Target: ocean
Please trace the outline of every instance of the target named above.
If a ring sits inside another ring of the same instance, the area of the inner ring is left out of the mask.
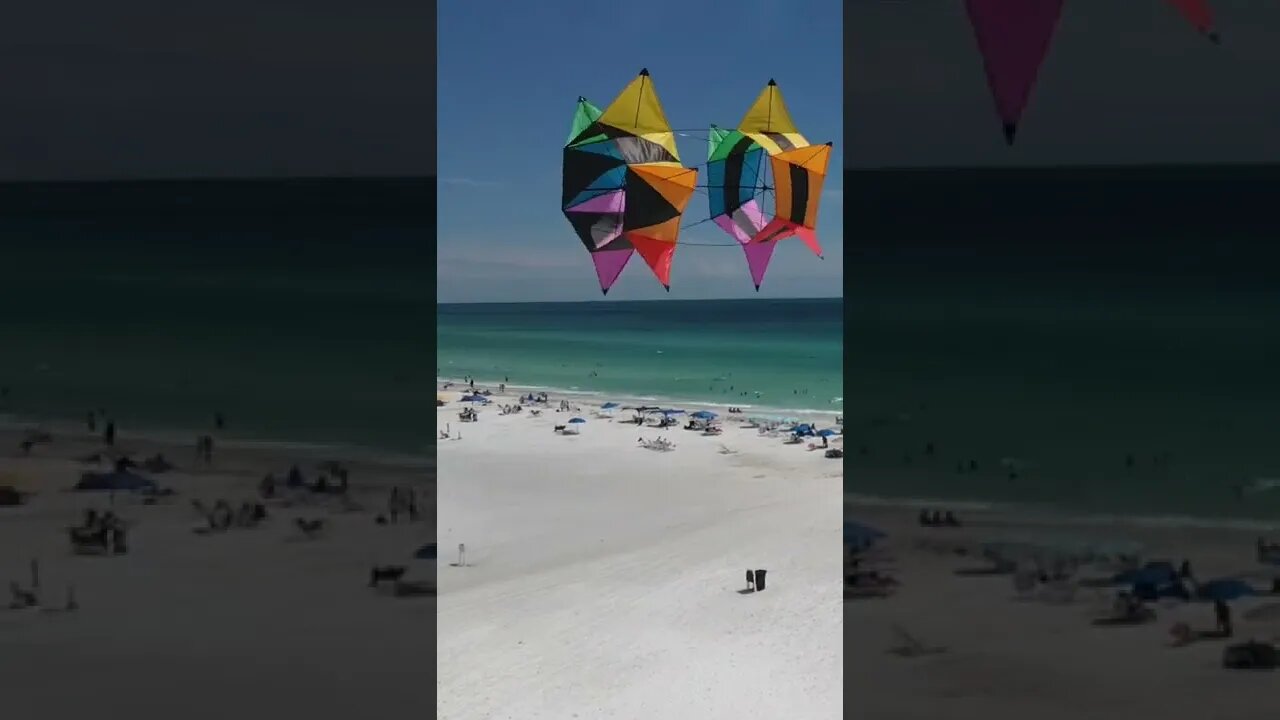
[[[1273,214],[1263,198],[1280,188],[1280,168],[1247,167],[944,171],[870,171],[846,174],[846,191],[862,242],[850,242],[846,277],[847,493],[861,497],[1007,504],[1079,515],[1160,518],[1170,522],[1280,520],[1280,491],[1240,495],[1235,489],[1257,478],[1280,477],[1280,298]]]
[[[611,397],[643,398],[673,403],[698,401],[776,414],[807,412],[837,414],[843,410],[843,302],[840,298],[825,299],[479,304],[438,305],[437,312],[437,370],[442,378],[474,377],[478,382],[554,388],[594,394],[603,401]]]
[[[415,454],[429,453],[434,420],[426,408],[433,387],[427,337],[433,304],[434,248],[422,240],[435,230],[432,216],[421,211],[421,198],[435,197],[429,180],[242,181],[0,185],[0,245],[5,273],[0,285],[0,386],[9,389],[0,410],[12,420],[82,420],[91,408],[104,408],[122,430],[191,434],[209,431],[216,410],[228,416],[227,436],[287,442],[352,445]]]

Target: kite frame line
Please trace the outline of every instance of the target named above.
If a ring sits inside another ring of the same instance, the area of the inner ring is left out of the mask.
[[[677,240],[675,244],[680,245],[687,245],[693,247],[741,247],[740,243],[732,241],[728,242],[710,243],[687,242],[683,240]],[[767,195],[772,196],[775,186],[767,182],[758,186],[752,186],[751,190],[759,190],[753,194],[752,198],[763,198]],[[708,222],[713,222],[715,218],[711,216],[681,226],[681,230],[698,226]],[[705,189],[728,187],[724,185],[708,185],[695,185],[695,192],[700,193],[705,196]],[[814,155],[821,151],[820,147],[833,147],[833,142],[829,142],[807,146],[814,149]],[[698,169],[710,164],[708,161],[690,167],[692,169]],[[771,165],[762,164],[761,170],[762,174],[766,172],[765,167]],[[685,131],[672,131],[682,135]],[[771,168],[767,172],[772,173]]]

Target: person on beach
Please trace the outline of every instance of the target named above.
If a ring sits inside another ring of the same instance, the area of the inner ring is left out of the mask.
[[[216,429],[221,430],[225,428],[225,418],[224,414],[220,411],[216,411],[214,414],[214,423]]]
[[[276,482],[273,473],[269,473],[259,482],[259,493],[262,498],[269,499],[275,497],[275,488]]]
[[[459,557],[458,564],[459,567],[466,567],[465,554],[465,543],[459,543],[458,548]]]
[[[116,433],[116,428],[113,421],[107,421],[104,431],[103,439],[105,444],[108,446],[113,446],[115,441]]]
[[[1223,637],[1231,637],[1233,633],[1232,627],[1231,612],[1229,606],[1223,600],[1219,599],[1214,601],[1214,606],[1217,630]]]
[[[416,494],[411,488],[406,490],[408,499],[407,503],[407,507],[409,519],[410,522],[416,522],[419,516],[416,498]]]
[[[388,500],[388,514],[392,523],[397,523],[401,507],[400,492],[398,487],[391,488]]]
[[[750,569],[746,569],[746,579],[747,589],[754,591],[754,572]]]

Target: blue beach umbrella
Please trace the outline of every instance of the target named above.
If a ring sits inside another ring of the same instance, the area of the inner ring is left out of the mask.
[[[604,409],[611,409],[618,408],[619,404],[615,402],[607,402],[603,404],[602,403],[601,408]]]
[[[575,417],[568,420],[568,424],[581,424],[586,423],[586,419],[579,417]]]
[[[834,436],[839,434],[835,430],[829,429],[824,429],[819,431],[818,431],[817,435],[821,437],[829,437]]]
[[[843,527],[843,536],[845,546],[855,551],[860,551],[869,548],[878,540],[885,538],[886,534],[879,530],[854,521],[845,521]]]
[[[708,420],[717,418],[718,416],[716,413],[708,411],[699,411],[691,414],[691,417],[699,419],[703,419]]]
[[[1200,584],[1196,589],[1196,595],[1200,600],[1215,601],[1231,601],[1244,597],[1258,594],[1256,590],[1246,582],[1236,579],[1217,579]]]

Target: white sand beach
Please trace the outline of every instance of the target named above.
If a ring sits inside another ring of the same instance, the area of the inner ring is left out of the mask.
[[[397,598],[367,587],[374,564],[406,565],[405,579],[430,576],[431,568],[414,561],[415,550],[430,541],[429,506],[420,522],[378,525],[373,518],[384,509],[390,486],[413,486],[424,500],[433,497],[428,460],[355,451],[263,443],[219,441],[211,467],[195,462],[192,444],[138,437],[123,427],[115,445],[140,460],[161,451],[179,468],[159,475],[139,471],[178,493],[148,505],[133,493],[69,492],[82,472],[99,468],[74,460],[102,449],[99,439],[72,428],[52,427],[53,442],[37,444],[26,458],[19,452],[20,429],[0,430],[0,482],[33,493],[22,506],[0,508],[0,593],[0,672],[5,690],[5,715],[12,718],[121,717],[144,719],[249,717],[348,718],[383,712],[429,718],[435,697],[430,682],[435,605],[433,597]],[[281,476],[296,462],[310,480],[326,460],[340,460],[350,471],[349,498],[364,509],[344,509],[331,497],[300,491],[266,503],[269,517],[256,527],[237,527],[207,535],[192,531],[206,522],[192,507],[193,498],[211,505],[220,497],[235,504],[256,498],[259,479],[269,471]],[[68,531],[88,508],[114,511],[128,526],[126,554],[89,556],[73,554]],[[40,607],[9,610],[9,581],[31,589],[30,561],[39,561]],[[315,539],[306,539],[292,521],[299,518],[323,519],[326,526]],[[74,586],[78,609],[66,611],[68,586]]]
[[[1155,621],[1132,627],[1096,627],[1091,620],[1109,615],[1117,588],[1079,587],[1069,602],[1042,589],[1020,597],[1010,575],[960,576],[955,571],[988,565],[979,559],[957,556],[946,548],[1005,538],[1068,537],[1097,542],[1124,541],[1141,544],[1145,559],[1190,560],[1196,578],[1240,577],[1266,591],[1277,569],[1258,564],[1253,550],[1259,529],[1187,528],[1125,525],[1119,522],[1077,522],[1067,519],[1015,517],[1004,511],[958,511],[963,528],[920,528],[915,507],[852,504],[850,516],[889,535],[870,552],[871,564],[896,577],[902,585],[888,598],[851,600],[845,604],[846,662],[845,688],[847,716],[883,720],[933,717],[1036,718],[1040,720],[1163,717],[1250,720],[1276,717],[1276,672],[1227,670],[1221,666],[1224,646],[1249,640],[1280,640],[1280,596],[1249,597],[1232,603],[1235,636],[1231,639],[1201,639],[1182,647],[1171,647],[1170,627],[1184,621],[1195,631],[1213,631],[1215,621],[1212,603],[1169,600],[1154,604]],[[907,658],[892,652],[908,644],[895,627],[935,652]],[[1083,567],[1078,578],[1106,574]]]
[[[737,718],[748,712],[758,717],[822,719],[842,716],[842,663],[840,554],[842,462],[727,421],[719,438],[677,428],[658,430],[621,422],[632,414],[621,410],[616,421],[594,417],[582,397],[579,411],[557,412],[554,394],[551,407],[535,418],[528,412],[502,416],[497,406],[516,403],[515,397],[494,397],[477,422],[459,424],[457,401],[438,410],[438,426],[462,438],[438,441],[439,567],[438,710],[442,720],[482,719]],[[764,591],[743,594],[747,568],[768,570]],[[636,440],[662,435],[676,442],[674,451],[643,450]],[[577,435],[558,435],[552,429],[577,414],[587,420]],[[465,543],[467,567],[455,567],[458,543]]]

